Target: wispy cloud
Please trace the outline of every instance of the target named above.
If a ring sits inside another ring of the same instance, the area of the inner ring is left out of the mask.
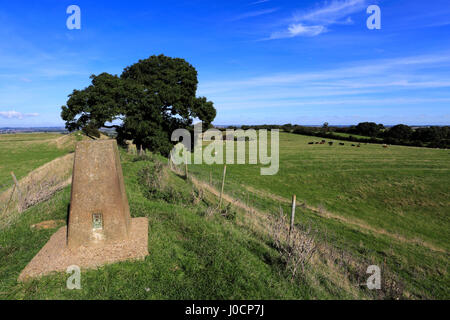
[[[364,10],[367,6],[367,0],[335,0],[314,10],[306,12],[298,12],[294,14],[294,20],[299,21],[305,22],[320,23],[326,25],[337,23],[343,19],[345,19],[350,15],[356,12]]]
[[[256,109],[265,109],[263,108],[271,109],[283,107],[294,108],[305,107],[307,108],[324,106],[328,107],[333,106],[358,107],[367,106],[375,106],[379,107],[420,104],[419,105],[438,103],[450,103],[450,98],[382,98],[358,99],[352,98],[354,99],[338,99],[328,100],[306,99],[295,101],[283,100],[285,101],[251,101],[245,105],[245,110]],[[223,108],[229,111],[232,110],[242,110],[242,102],[228,102],[223,105]]]
[[[292,17],[288,26],[284,30],[273,32],[267,40],[287,38],[291,38],[299,36],[317,36],[327,31],[329,26],[335,24],[352,24],[353,21],[350,15],[364,10],[367,4],[367,0],[334,0],[330,2],[327,2],[315,9],[307,11],[295,12]]]
[[[433,85],[437,87],[448,86],[450,83],[450,77],[441,75],[437,76],[432,70],[439,68],[446,70],[450,67],[450,51],[437,54],[403,57],[399,58],[367,60],[350,63],[338,68],[327,68],[316,71],[293,73],[283,73],[273,74],[236,81],[210,83],[206,88],[216,88],[222,90],[228,88],[232,91],[240,87],[248,87],[297,85],[315,85],[353,88],[370,87],[380,87],[384,86],[389,87],[394,85],[401,86],[417,86],[422,85],[428,87]]]
[[[255,5],[265,3],[271,1],[269,0],[261,0],[257,1],[250,3],[250,5]]]
[[[300,23],[298,24],[291,24],[286,31],[281,31],[272,33],[269,39],[275,39],[290,38],[300,36],[316,36],[326,31],[327,30],[325,26],[319,25],[307,26]]]
[[[450,102],[450,77],[448,73],[436,72],[436,70],[450,70],[450,52],[441,52],[435,54],[386,59],[379,59],[353,62],[337,68],[324,68],[312,71],[270,74],[233,81],[212,82],[203,84],[198,88],[202,95],[206,95],[215,101],[217,107],[223,110],[247,109],[288,107],[309,108],[324,106],[341,106],[395,107],[402,105],[431,106]]]
[[[229,20],[234,21],[256,17],[269,14],[274,12],[278,10],[278,8],[273,8],[269,9],[253,11],[241,14]]]
[[[0,111],[0,117],[8,119],[21,119],[31,117],[36,117],[40,115],[37,113],[23,113],[15,111]]]

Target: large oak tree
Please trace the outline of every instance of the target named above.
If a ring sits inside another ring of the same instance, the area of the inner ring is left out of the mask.
[[[171,133],[177,128],[191,128],[193,119],[198,118],[203,121],[205,126],[209,126],[216,116],[216,111],[212,103],[204,97],[196,97],[198,81],[196,69],[183,59],[175,58],[159,55],[138,62],[124,69],[120,77],[106,73],[91,76],[92,84],[83,90],[75,90],[70,94],[66,105],[62,107],[62,119],[66,121],[66,128],[71,131],[80,129],[91,135],[95,135],[100,127],[115,127],[117,131],[119,140],[131,139],[139,146],[167,155],[172,147],[170,139]],[[122,122],[117,125],[105,125],[118,121]]]

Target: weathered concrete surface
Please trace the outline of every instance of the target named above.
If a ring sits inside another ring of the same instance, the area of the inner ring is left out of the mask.
[[[47,220],[49,221],[44,221],[36,224],[30,225],[31,229],[41,230],[50,229],[54,229],[58,227],[58,226],[65,225],[65,221],[63,220]]]
[[[50,274],[54,272],[65,272],[69,266],[76,265],[82,268],[96,268],[103,265],[126,260],[140,260],[145,258],[148,254],[148,218],[134,218],[131,220],[130,239],[110,242],[102,246],[81,246],[74,249],[69,249],[66,244],[67,228],[63,227],[59,229],[20,274],[18,280],[23,282],[28,280]]]
[[[133,259],[141,259],[148,255],[148,218],[137,218],[131,219],[128,202],[125,191],[123,176],[116,140],[97,140],[95,141],[82,141],[77,144],[75,152],[72,185],[71,201],[68,226],[60,228],[20,274],[19,281],[24,281],[30,278],[43,276],[55,271],[65,271],[69,265],[76,265],[82,268],[93,268],[118,261]]]
[[[101,245],[107,242],[127,239],[129,235],[130,223],[131,218],[124,186],[122,170],[117,145],[115,140],[80,141],[76,147],[74,163],[68,233],[68,247],[73,248],[83,245]],[[101,228],[94,226],[94,215],[100,215]]]

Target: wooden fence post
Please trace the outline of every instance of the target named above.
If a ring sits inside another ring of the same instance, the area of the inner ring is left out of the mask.
[[[219,204],[219,209],[221,208],[222,198],[223,198],[224,186],[226,174],[226,164],[224,164],[224,167],[223,176],[221,190]]]
[[[295,215],[296,203],[296,195],[293,195],[292,198],[291,218],[290,222],[289,235],[289,239],[290,241],[291,233],[291,232],[294,226]]]
[[[173,160],[173,151],[171,150],[169,159],[170,167],[173,171],[177,172],[177,168],[178,169],[174,163]]]
[[[172,164],[171,161],[172,163],[171,159],[172,155],[172,151],[170,151],[168,158],[168,163],[169,169],[173,170],[172,169]]]
[[[16,184],[14,184],[9,200],[7,203],[3,212],[2,215],[5,214],[6,214],[7,210],[8,211],[10,203],[11,203],[14,193],[16,189]]]
[[[11,174],[11,175],[14,181],[18,195],[18,209],[20,213],[22,210],[22,194],[20,189],[19,184],[15,175],[12,171]]]
[[[185,157],[185,176],[187,180],[188,178],[188,163],[187,159],[188,161],[187,154],[187,148],[184,149]]]

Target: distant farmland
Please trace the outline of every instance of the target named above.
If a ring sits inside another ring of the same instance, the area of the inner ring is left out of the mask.
[[[11,186],[13,182],[10,173],[12,170],[19,180],[32,170],[48,162],[69,152],[68,146],[58,145],[55,143],[55,139],[65,137],[59,133],[22,133],[18,134],[8,134],[0,135],[0,193],[7,187]]]
[[[288,214],[291,196],[295,194],[303,207],[296,217],[296,224],[308,224],[320,229],[320,233],[335,245],[350,251],[355,256],[387,264],[392,271],[399,275],[413,294],[420,297],[449,297],[448,253],[450,248],[450,215],[450,153],[445,150],[397,146],[385,148],[378,144],[361,144],[361,148],[351,147],[352,143],[344,141],[345,145],[311,145],[307,143],[323,139],[280,132],[280,170],[276,176],[261,176],[257,165],[228,165],[225,192],[268,212],[277,213],[280,207]],[[222,176],[223,165],[191,165],[189,171],[205,181],[209,181],[211,175],[215,186],[219,189]]]

